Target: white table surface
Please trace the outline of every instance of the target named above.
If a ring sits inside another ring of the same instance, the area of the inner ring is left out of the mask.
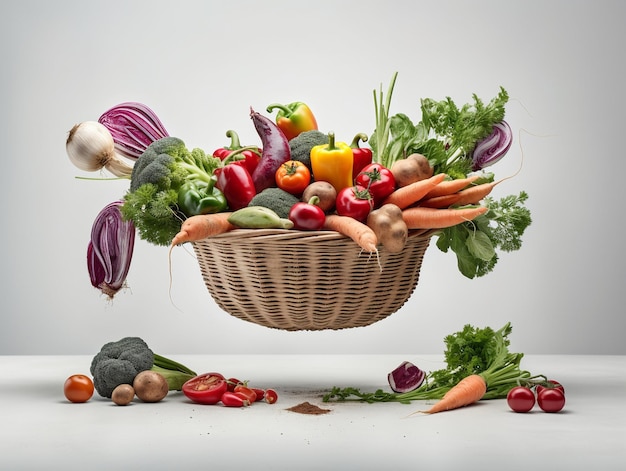
[[[556,414],[543,413],[537,406],[531,413],[517,414],[509,410],[505,400],[484,401],[463,409],[428,416],[408,414],[426,405],[418,402],[408,405],[393,403],[322,403],[321,396],[333,386],[354,386],[366,391],[387,388],[386,374],[406,359],[429,371],[442,367],[442,358],[436,355],[239,355],[219,356],[166,355],[200,372],[216,371],[250,381],[253,386],[276,388],[280,400],[274,405],[259,403],[244,409],[197,405],[188,401],[181,393],[173,392],[164,401],[154,404],[136,402],[123,408],[96,395],[85,404],[71,404],[63,397],[62,386],[68,376],[78,373],[89,374],[90,356],[0,356],[0,470],[62,469],[67,470],[114,470],[221,469],[288,470],[450,470],[456,465],[469,471],[503,469],[626,470],[626,356],[525,356],[521,366],[535,374],[544,374],[565,384],[567,402],[564,410]],[[302,415],[285,409],[305,401],[333,410],[326,415]]]

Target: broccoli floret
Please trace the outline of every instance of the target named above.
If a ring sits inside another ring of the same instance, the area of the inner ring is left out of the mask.
[[[281,218],[288,218],[291,207],[299,201],[297,197],[277,187],[270,187],[255,195],[250,202],[248,206],[262,206],[273,210]]]
[[[120,210],[126,220],[132,220],[141,238],[156,245],[168,245],[179,230],[184,216],[178,207],[178,191],[187,181],[210,183],[214,171],[223,164],[220,159],[206,154],[200,149],[188,150],[182,140],[176,137],[168,136],[151,143],[135,163],[132,170],[130,188],[124,198],[124,203]]]
[[[312,148],[318,145],[328,144],[329,138],[327,134],[317,130],[312,130],[310,131],[302,132],[296,137],[290,140],[289,143],[291,154],[291,159],[302,162],[308,167],[310,171],[312,170],[311,166],[310,153]]]
[[[110,398],[114,389],[121,384],[132,384],[136,375],[145,370],[155,370],[164,376],[168,382],[170,390],[180,389],[185,381],[195,376],[195,372],[178,363],[156,354],[151,350],[145,341],[138,337],[125,337],[118,341],[106,343],[92,360],[90,368],[96,391],[103,397]]]

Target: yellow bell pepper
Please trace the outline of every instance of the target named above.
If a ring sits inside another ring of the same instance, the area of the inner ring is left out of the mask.
[[[353,152],[351,147],[347,144],[343,142],[335,142],[335,136],[333,132],[328,132],[329,140],[328,144],[323,144],[315,146],[311,149],[310,155],[311,165],[313,176],[316,181],[327,181],[334,187],[337,192],[345,188],[353,185],[353,177],[352,173],[353,165]]]

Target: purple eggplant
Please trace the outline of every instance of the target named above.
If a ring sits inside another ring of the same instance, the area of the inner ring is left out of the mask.
[[[276,172],[280,166],[291,158],[291,153],[289,143],[285,135],[272,120],[251,109],[251,118],[258,134],[261,140],[262,154],[261,159],[253,173],[252,177],[257,194],[269,187],[276,186],[275,181],[275,176]]]
[[[397,393],[405,393],[417,389],[423,382],[425,378],[425,372],[413,364],[407,361],[405,361],[398,366],[398,367],[388,374],[388,381],[392,390]]]

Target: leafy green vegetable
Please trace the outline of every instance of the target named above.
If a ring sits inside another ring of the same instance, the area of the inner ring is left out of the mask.
[[[448,228],[442,229],[439,233],[436,246],[443,252],[451,250],[456,254],[458,268],[463,275],[470,279],[483,276],[493,271],[498,259],[497,249],[507,252],[519,250],[522,244],[522,236],[532,221],[530,212],[524,205],[528,197],[527,193],[523,191],[516,195],[505,196],[498,201],[491,197],[485,198],[485,206],[490,209],[484,214],[470,221]]]
[[[507,349],[510,343],[508,337],[512,331],[512,324],[508,323],[495,332],[491,327],[477,328],[468,324],[460,331],[446,336],[444,340],[446,347],[444,354],[446,364],[445,368],[428,373],[425,380],[419,388],[405,393],[390,393],[380,389],[372,393],[362,392],[357,388],[349,387],[345,388],[333,387],[330,392],[323,396],[323,402],[336,401],[389,402],[409,403],[415,400],[441,399],[443,395],[465,377],[474,374],[481,375],[487,384],[487,390],[482,399],[504,398],[512,387],[521,384],[529,385],[545,383],[547,379],[542,375],[531,376],[529,372],[519,368],[523,353],[512,353]]]

